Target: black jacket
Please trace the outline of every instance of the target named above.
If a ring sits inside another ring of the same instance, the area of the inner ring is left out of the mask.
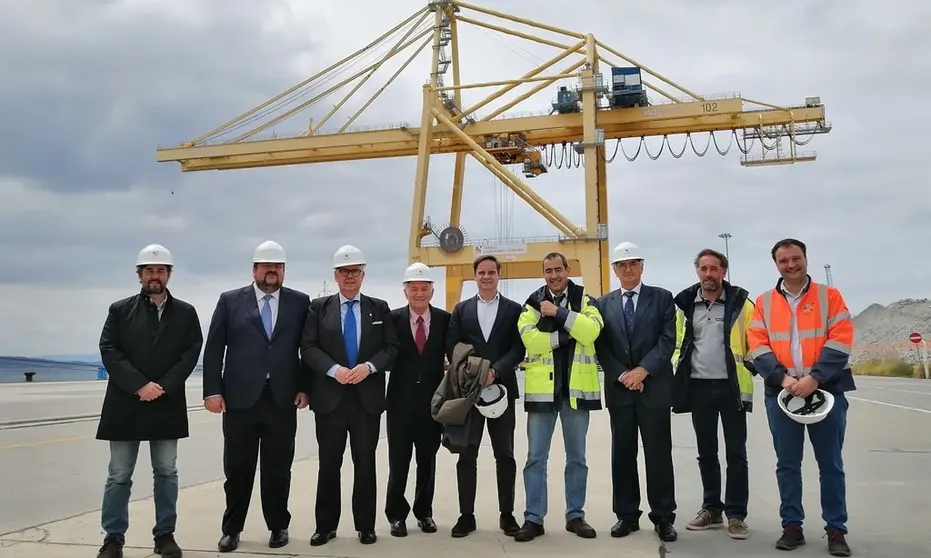
[[[683,311],[685,318],[685,329],[679,352],[679,359],[675,375],[673,412],[678,413],[691,412],[690,394],[691,356],[693,333],[693,323],[692,318],[700,284],[699,282],[678,293],[674,299],[677,307]],[[741,399],[733,353],[730,344],[730,332],[746,302],[749,294],[747,290],[723,281],[724,298],[724,341],[725,359],[732,398],[738,410],[752,412],[752,402],[743,402]],[[752,362],[745,360],[745,366],[754,373]]]
[[[193,306],[168,294],[160,321],[155,304],[141,290],[139,294],[112,303],[100,337],[99,346],[103,364],[108,372],[109,379],[96,435],[96,439],[118,441],[140,441],[181,439],[189,436],[189,427],[185,383],[198,362],[203,342],[203,337],[197,312]],[[142,402],[136,392],[150,382],[156,382],[166,391],[154,401]]]

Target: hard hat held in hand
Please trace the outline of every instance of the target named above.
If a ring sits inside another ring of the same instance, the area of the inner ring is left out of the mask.
[[[252,263],[286,263],[286,255],[284,249],[276,242],[268,240],[262,243],[255,248]]]
[[[622,261],[635,260],[644,260],[644,254],[641,248],[635,244],[625,241],[617,245],[613,250],[611,263],[614,264]]]
[[[430,268],[421,262],[415,262],[406,268],[403,283],[417,281],[434,282]]]
[[[478,399],[475,404],[475,406],[481,414],[487,418],[497,418],[504,414],[508,407],[507,390],[505,386],[498,384],[492,384],[482,389]]]
[[[157,244],[152,244],[145,247],[138,253],[136,266],[156,265],[173,266],[173,261],[171,253],[164,246]]]
[[[777,397],[779,408],[791,419],[802,424],[813,424],[821,421],[829,414],[834,404],[834,398],[831,393],[821,389],[814,390],[807,398],[798,398],[784,388]]]
[[[333,268],[335,269],[346,266],[353,265],[365,265],[365,259],[361,250],[351,245],[344,245],[337,250],[333,257]]]

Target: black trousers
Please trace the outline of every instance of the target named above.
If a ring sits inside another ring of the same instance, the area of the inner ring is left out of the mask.
[[[433,517],[433,505],[435,486],[436,455],[441,445],[442,427],[430,415],[430,402],[427,400],[389,410],[386,419],[388,446],[389,474],[387,486],[385,514],[389,521],[406,520],[411,510],[416,518],[421,519]],[[405,494],[412,457],[416,459],[416,475],[413,508],[406,498]]]
[[[676,506],[671,431],[671,410],[667,408],[648,408],[637,399],[633,404],[609,408],[612,441],[611,458],[613,497],[613,511],[618,519],[636,522],[643,513],[640,509],[641,495],[637,459],[639,450],[638,431],[642,440],[646,469],[647,498],[650,508],[649,519],[655,524],[674,523]]]
[[[372,530],[375,526],[377,489],[376,482],[376,454],[380,428],[380,415],[371,415],[361,404],[355,386],[346,386],[342,401],[333,412],[325,414],[315,413],[316,436],[318,447],[319,463],[315,510],[316,532],[325,533],[337,530],[341,514],[341,471],[348,436],[354,472],[352,495],[352,510],[355,531]]]
[[[460,515],[473,515],[477,484],[477,458],[486,423],[496,463],[496,478],[500,514],[513,513],[515,500],[516,462],[514,456],[514,436],[516,425],[515,402],[512,400],[504,414],[494,419],[486,419],[479,414],[473,425],[478,429],[478,444],[469,446],[459,454],[457,465],[457,477]]]
[[[737,408],[731,389],[729,380],[702,380],[690,379],[691,416],[697,444],[698,461],[703,488],[703,509],[724,513],[727,518],[746,519],[749,494],[747,447],[747,419],[746,412]],[[721,469],[718,457],[718,417],[723,427],[726,458],[726,482],[725,499],[723,504],[721,498],[722,486]]]
[[[226,506],[221,525],[223,534],[236,534],[243,530],[251,500],[256,469],[260,456],[260,491],[263,514],[268,530],[288,529],[292,517],[288,509],[291,480],[291,469],[294,457],[297,422],[297,407],[283,409],[274,401],[270,388],[267,384],[257,403],[250,409],[228,409],[222,416],[222,426],[224,438],[223,463],[225,478],[224,488],[226,499]]]

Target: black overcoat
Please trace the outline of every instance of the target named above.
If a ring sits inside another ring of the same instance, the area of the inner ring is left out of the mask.
[[[203,336],[197,312],[192,305],[174,297],[169,293],[160,319],[155,305],[143,292],[112,303],[101,334],[99,344],[102,360],[109,377],[96,437],[101,440],[124,441],[143,441],[181,439],[189,436],[189,426],[185,387],[185,383],[197,364],[203,343]],[[151,381],[158,383],[166,391],[153,401],[143,402],[135,392]]]

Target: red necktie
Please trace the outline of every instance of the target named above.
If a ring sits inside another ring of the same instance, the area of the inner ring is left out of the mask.
[[[415,337],[415,343],[417,347],[419,352],[422,353],[426,344],[427,340],[423,317],[419,316],[416,320],[417,326]]]

